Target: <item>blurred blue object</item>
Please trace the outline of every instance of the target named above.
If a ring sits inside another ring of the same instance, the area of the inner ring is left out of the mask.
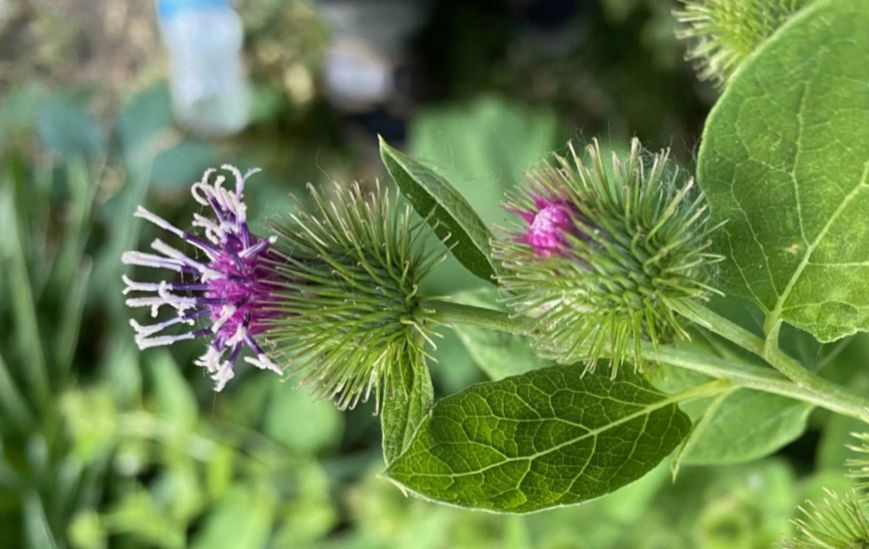
[[[170,85],[174,116],[179,123],[194,132],[206,135],[228,135],[242,130],[248,122],[250,97],[242,60],[243,28],[240,18],[232,9],[228,0],[156,0],[160,32],[167,49],[170,60]]]

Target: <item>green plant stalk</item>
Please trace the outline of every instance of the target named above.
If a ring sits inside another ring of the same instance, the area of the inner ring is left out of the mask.
[[[864,414],[858,418],[866,422],[869,415],[869,401],[827,380],[807,369],[796,360],[784,353],[778,346],[779,323],[770,330],[766,339],[757,336],[696,302],[686,301],[674,304],[674,310],[686,318],[742,347],[763,359],[782,374],[799,386],[819,393],[855,409],[862,409]]]
[[[726,360],[670,345],[653,345],[645,341],[641,346],[642,357],[647,360],[689,370],[719,379],[728,380],[732,387],[742,387],[779,395],[815,405],[822,408],[869,423],[869,402],[805,370],[797,362],[795,366],[812,375],[803,377],[799,383],[776,371],[733,360]],[[445,325],[456,324],[472,325],[519,335],[532,335],[527,322],[501,311],[438,300],[425,300],[419,307],[419,319],[437,322]],[[721,317],[715,318],[713,313],[704,308],[710,315],[685,316],[716,333],[753,352],[757,350],[763,351],[763,340]],[[786,368],[794,368],[794,361],[779,351],[774,357],[779,365],[787,358]]]

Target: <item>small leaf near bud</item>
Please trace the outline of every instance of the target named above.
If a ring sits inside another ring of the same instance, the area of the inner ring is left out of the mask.
[[[715,290],[708,285],[710,266],[721,258],[707,252],[713,227],[709,226],[704,199],[693,190],[693,180],[672,165],[665,150],[646,160],[638,140],[634,139],[626,159],[613,155],[611,166],[606,166],[597,141],[586,148],[587,160],[582,160],[571,147],[571,159],[555,156],[555,162],[534,169],[527,174],[525,188],[509,193],[505,208],[517,215],[515,226],[501,230],[492,248],[505,269],[499,280],[506,293],[505,301],[514,312],[534,319],[539,354],[568,364],[584,358],[592,369],[598,359],[608,358],[614,370],[626,359],[640,365],[640,343],[644,340],[654,343],[685,333],[670,305],[680,299],[705,299]]]

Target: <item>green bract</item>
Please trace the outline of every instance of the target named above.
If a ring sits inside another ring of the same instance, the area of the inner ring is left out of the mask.
[[[709,285],[709,265],[720,258],[707,252],[713,227],[708,223],[703,197],[692,192],[693,180],[670,163],[667,150],[645,159],[638,139],[632,140],[630,153],[623,159],[614,154],[608,167],[596,141],[586,148],[587,160],[582,160],[571,147],[572,159],[555,156],[555,165],[544,165],[527,174],[527,187],[509,195],[507,207],[523,220],[500,234],[493,247],[496,256],[504,263],[500,281],[506,292],[505,302],[515,313],[532,318],[538,352],[567,364],[584,358],[592,369],[599,358],[611,358],[614,369],[626,358],[640,364],[640,349],[643,339],[654,343],[685,333],[671,307],[676,300],[705,299],[713,290]],[[555,203],[560,210],[553,215],[569,215],[568,224],[560,217],[558,226],[544,223],[554,218],[540,219]],[[537,241],[541,224],[552,233],[542,247]]]
[[[419,281],[441,260],[439,255],[427,253],[418,245],[426,226],[425,221],[413,220],[409,207],[396,203],[396,198],[377,184],[371,193],[366,192],[357,184],[346,186],[335,184],[328,199],[310,187],[315,207],[312,213],[300,212],[272,225],[278,236],[274,269],[286,278],[298,282],[283,284],[281,309],[267,340],[273,347],[272,356],[292,372],[303,372],[302,382],[313,385],[316,395],[334,398],[341,408],[351,407],[374,392],[379,409],[381,388],[385,385],[391,389],[390,380],[403,365],[423,361],[429,328],[412,315],[417,307]]]
[[[695,63],[699,77],[704,80],[712,80],[719,84],[725,83],[740,64],[750,54],[791,16],[813,0],[681,0],[684,5],[682,10],[676,11],[675,15],[682,25],[677,32],[677,37],[689,40],[691,44],[686,57]]]

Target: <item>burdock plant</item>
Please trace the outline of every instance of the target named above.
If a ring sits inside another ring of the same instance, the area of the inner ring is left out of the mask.
[[[605,155],[597,141],[531,168],[524,184],[508,193],[506,204],[514,222],[493,234],[457,189],[433,169],[381,142],[381,157],[402,198],[378,186],[349,185],[311,191],[312,203],[273,221],[266,237],[249,230],[243,194],[248,175],[227,167],[237,184],[231,189],[212,171],[192,187],[195,199],[212,213],[193,217],[194,235],[143,209],[137,213],[197,252],[195,258],[158,239],[151,253],[129,252],[126,263],[172,271],[175,278],[159,282],[128,281],[129,305],[151,309],[155,324],[133,324],[141,348],[201,337],[209,341],[200,361],[221,388],[233,374],[237,358],[300,380],[344,409],[373,396],[381,416],[387,477],[407,492],[463,508],[522,513],[585,502],[620,488],[649,472],[676,449],[672,466],[746,461],[770,454],[799,435],[812,406],[869,423],[869,399],[823,377],[820,366],[843,347],[823,345],[869,329],[867,208],[869,81],[869,11],[864,0],[815,0],[748,58],[733,75],[704,131],[696,175],[677,166],[666,150],[647,153],[636,140]],[[865,547],[868,529],[862,493],[806,506],[796,546]],[[492,379],[435,401],[426,354],[437,329],[454,329]],[[448,252],[491,291],[436,297],[421,295],[420,284]],[[433,233],[448,245],[439,252],[425,250]],[[603,360],[614,366],[605,375],[593,370]],[[726,6],[755,5],[734,0]]]
[[[378,397],[400,362],[425,360],[425,343],[431,341],[429,325],[415,317],[420,281],[443,256],[426,252],[420,241],[425,220],[412,220],[410,208],[378,184],[368,193],[357,184],[347,186],[335,185],[328,199],[312,187],[313,212],[299,211],[272,223],[273,235],[261,239],[248,228],[243,188],[255,170],[243,174],[231,165],[221,168],[235,178],[235,189],[226,189],[226,176],[209,169],[190,191],[197,202],[212,209],[213,218],[195,214],[192,224],[203,236],[184,231],[140,206],[136,213],[199,251],[203,258],[195,259],[159,239],[152,242],[154,253],[128,252],[122,257],[126,264],[158,268],[177,273],[177,281],[137,282],[124,275],[128,306],[148,308],[155,319],[165,307],[171,311],[169,318],[145,325],[131,319],[140,349],[196,338],[209,339],[204,354],[195,362],[211,375],[219,392],[234,375],[234,365],[246,346],[251,354],[243,360],[259,368],[300,376],[316,395],[334,399],[341,408],[351,407],[372,394]]]
[[[364,191],[359,184],[332,186],[328,198],[312,187],[310,191],[315,206],[311,212],[300,211],[271,224],[278,237],[271,268],[282,281],[268,310],[272,320],[265,338],[272,348],[276,360],[303,374],[302,381],[313,385],[316,395],[335,398],[341,408],[351,407],[374,393],[378,408],[383,387],[393,389],[392,378],[404,362],[419,362],[426,357],[425,345],[431,342],[431,324],[417,318],[420,282],[444,256],[427,251],[423,243],[425,221],[412,219],[412,210],[396,196],[376,183],[371,191]]]
[[[506,208],[517,215],[514,225],[503,230],[494,243],[494,254],[504,265],[500,280],[508,307],[517,314],[532,318],[540,352],[567,364],[585,358],[590,369],[602,358],[610,358],[614,369],[626,358],[638,365],[643,361],[640,344],[645,340],[653,344],[687,335],[679,316],[674,313],[674,303],[686,300],[706,300],[715,290],[709,283],[713,264],[721,258],[708,251],[713,229],[702,195],[694,190],[693,179],[671,162],[667,150],[653,155],[644,152],[638,140],[634,139],[624,159],[613,153],[608,161],[596,140],[585,149],[585,159],[571,147],[569,158],[555,155],[553,161],[528,171],[525,187],[509,193]]]
[[[813,0],[681,0],[682,8],[673,12],[680,24],[676,36],[689,42],[687,58],[694,63],[700,79],[712,81],[722,87],[742,62],[792,16]]]

